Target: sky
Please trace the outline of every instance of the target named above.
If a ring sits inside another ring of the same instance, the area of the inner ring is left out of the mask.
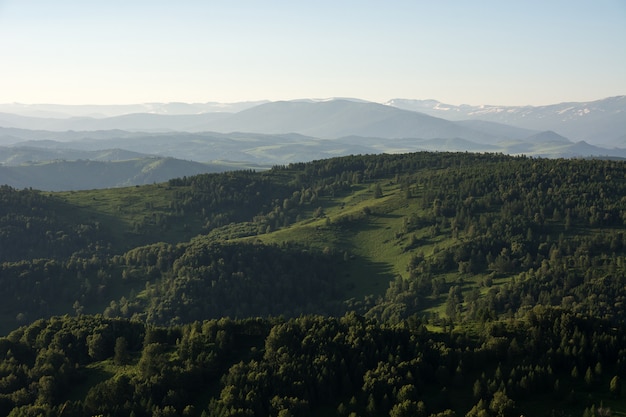
[[[393,98],[434,99],[450,104],[541,105],[572,101],[587,101],[626,94],[626,0],[424,1],[318,0],[314,1],[119,0],[0,0],[0,103],[119,104],[154,102],[227,102],[313,98],[352,97],[381,103]]]

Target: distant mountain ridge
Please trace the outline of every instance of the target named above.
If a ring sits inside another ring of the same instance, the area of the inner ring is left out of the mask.
[[[617,96],[589,102],[570,102],[541,106],[507,106],[485,105],[479,106],[465,105],[455,106],[432,100],[393,99],[384,104],[397,108],[419,112],[453,121],[470,120],[490,121],[533,130],[552,130],[563,136],[576,141],[584,140],[598,145],[626,147],[626,96]]]
[[[154,113],[123,114],[110,117],[34,117],[0,112],[0,183],[7,183],[18,187],[31,186],[48,190],[60,187],[80,187],[95,188],[131,185],[197,173],[195,164],[212,163],[217,171],[230,169],[230,164],[222,161],[239,161],[245,166],[264,166],[308,161],[346,155],[428,151],[495,152],[543,157],[573,157],[626,158],[626,97],[615,97],[588,103],[565,103],[544,107],[451,106],[432,100],[393,100],[383,105],[356,99],[301,100],[239,104],[243,110],[235,112],[216,111],[192,114],[175,113],[202,109],[185,103],[153,104]],[[155,164],[148,158],[174,158],[183,162]],[[106,111],[133,110],[133,106],[114,107]],[[148,168],[141,175],[134,171],[143,164]],[[71,170],[82,182],[66,176]],[[226,108],[212,105],[203,109]],[[108,175],[111,181],[98,179]],[[54,110],[52,105],[41,109]],[[81,107],[81,111],[94,110]]]
[[[73,105],[5,103],[0,105],[0,112],[32,117],[51,118],[62,118],[81,117],[102,118],[119,116],[137,113],[143,113],[167,115],[184,115],[219,112],[237,112],[269,101],[261,100],[259,101],[252,101],[228,103],[213,102],[199,103],[170,102],[166,103],[149,103],[118,105]]]
[[[574,141],[583,141],[606,147],[626,147],[626,96],[616,96],[596,101],[576,103],[562,103],[545,106],[450,105],[433,100],[394,99],[382,104],[355,99],[338,99],[320,100],[306,99],[272,102],[264,101],[223,104],[213,102],[202,104],[172,103],[154,103],[118,106],[74,106],[0,104],[0,127],[35,130],[68,131],[120,130],[150,132],[168,132],[175,131],[196,132],[209,131],[225,133],[240,132],[273,134],[295,133],[322,138],[336,138],[352,135],[389,138],[413,137],[421,139],[458,137],[468,140],[495,143],[499,139],[519,139],[541,131],[551,130]],[[46,117],[31,117],[42,112],[55,115]],[[515,128],[534,132],[515,132]],[[86,117],[96,112],[99,117]],[[487,123],[499,123],[499,127]],[[60,117],[64,114],[73,117]]]
[[[222,132],[243,131],[270,134],[293,132],[324,139],[334,139],[350,135],[386,138],[396,138],[409,137],[426,139],[448,137],[463,137],[476,140],[484,139],[489,135],[463,127],[449,121],[419,113],[397,109],[375,103],[344,100],[334,100],[330,101],[312,102],[293,101],[268,103],[248,109],[217,121],[205,125],[206,129]]]
[[[58,131],[124,130],[150,132],[158,131],[162,132],[173,131],[196,132],[210,131],[223,133],[238,132],[270,134],[281,134],[294,133],[326,139],[331,139],[351,135],[390,138],[411,137],[424,139],[462,137],[472,140],[487,140],[491,135],[461,126],[449,121],[419,113],[368,102],[358,102],[349,100],[315,101],[293,101],[265,103],[236,113],[209,113],[185,115],[168,115],[137,113],[105,118],[74,117],[65,119],[51,118],[37,118],[0,113],[0,126],[8,128],[35,129]]]
[[[228,117],[229,113],[214,112],[208,113],[185,115],[167,115],[147,113],[135,113],[103,118],[80,117],[62,118],[43,118],[24,116],[5,113],[0,113],[0,127],[12,128],[55,131],[79,131],[118,130],[152,132],[183,131],[201,131],[203,126],[213,121]]]

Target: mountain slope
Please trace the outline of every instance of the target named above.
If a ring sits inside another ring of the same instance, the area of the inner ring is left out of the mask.
[[[227,118],[205,125],[207,129],[225,132],[236,131],[267,133],[287,133],[292,132],[320,138],[335,138],[352,135],[387,138],[409,137],[429,139],[438,137],[443,138],[460,137],[477,140],[485,139],[488,135],[462,127],[445,120],[411,112],[391,108],[375,103],[340,100],[318,102],[303,102],[297,101],[268,103],[234,114]]]
[[[505,124],[480,120],[462,120],[454,122],[457,124],[477,131],[483,132],[492,136],[498,141],[505,139],[514,139],[523,140],[537,132],[536,130],[521,128]],[[487,143],[484,140],[483,143]],[[489,144],[495,144],[494,142]]]

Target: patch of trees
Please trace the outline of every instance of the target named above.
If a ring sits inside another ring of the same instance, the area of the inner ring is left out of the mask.
[[[205,237],[198,237],[186,245],[177,246],[158,244],[128,252],[121,260],[125,269],[125,276],[144,278],[143,272],[148,271],[155,280],[147,284],[145,296],[122,303],[116,303],[116,308],[105,311],[105,315],[134,317],[153,323],[164,324],[187,323],[197,320],[227,316],[240,318],[247,317],[284,315],[290,317],[308,313],[330,314],[345,311],[334,265],[341,260],[336,254],[322,252],[292,244],[277,245],[216,243]]]
[[[106,231],[102,230],[98,221],[78,222],[67,213],[69,208],[59,199],[31,189],[17,190],[5,185],[0,187],[0,262],[16,261],[35,258],[47,258],[60,259],[68,257],[74,254],[89,254],[103,252],[107,249],[109,240]]]
[[[46,415],[127,415],[148,416],[178,409],[174,415],[179,415],[187,408],[186,416],[194,407],[190,402],[218,380],[235,358],[260,344],[269,324],[254,320],[235,322],[226,319],[196,323],[183,328],[162,328],[150,327],[138,322],[105,319],[100,316],[82,316],[76,319],[65,316],[35,322],[27,327],[18,329],[0,341],[0,414],[15,416]],[[94,364],[107,367],[105,371],[100,367],[94,368]]]
[[[210,237],[198,237],[189,243],[175,245],[162,243],[136,248],[122,255],[109,258],[71,258],[65,261],[38,259],[0,263],[0,284],[3,288],[4,308],[13,313],[10,318],[18,324],[24,324],[39,318],[61,313],[83,314],[87,311],[94,311],[92,305],[109,305],[102,311],[106,317],[126,317],[159,324],[177,324],[218,317],[296,316],[307,313],[330,314],[342,313],[346,308],[335,268],[342,259],[339,255],[293,244],[272,245],[214,242]],[[128,291],[123,297],[114,297],[120,286]]]
[[[617,323],[623,322],[625,236],[626,196],[625,165],[616,161],[546,160],[517,158],[505,164],[495,161],[485,161],[482,166],[469,165],[441,170],[431,170],[408,175],[401,180],[411,199],[418,200],[421,209],[406,217],[402,229],[396,235],[398,242],[414,255],[405,278],[400,277],[391,283],[383,302],[369,313],[381,318],[406,317],[422,309],[424,305],[446,295],[446,315],[452,320],[483,321],[538,305],[561,306],[593,316],[610,318]],[[438,240],[442,235],[453,239],[454,244],[440,248],[435,245],[432,256],[424,256],[419,247]],[[473,285],[477,275],[481,276],[480,283],[483,287],[492,287],[495,280],[507,278],[507,284],[494,287],[482,292]]]
[[[626,371],[626,331],[604,320],[569,312],[562,308],[536,306],[519,319],[489,323],[479,332],[430,333],[416,316],[389,325],[351,313],[337,318],[307,315],[285,321],[279,319],[209,320],[181,326],[155,327],[132,321],[106,319],[100,316],[57,317],[20,328],[0,340],[0,413],[12,416],[32,415],[189,416],[227,416],[306,415],[323,411],[327,415],[455,416],[511,416],[536,411],[538,401],[544,414],[564,409],[590,412],[617,402],[622,394],[621,379]]]

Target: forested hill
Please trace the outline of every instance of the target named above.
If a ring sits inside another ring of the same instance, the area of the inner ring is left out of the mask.
[[[54,193],[0,187],[0,323],[5,337],[0,339],[0,414],[16,416],[61,415],[161,416],[188,415],[472,416],[554,415],[565,416],[626,415],[620,382],[626,375],[625,271],[626,163],[618,161],[546,159],[465,153],[417,153],[413,154],[352,156],[277,167],[265,172],[241,171],[173,179],[166,183],[117,189]]]

